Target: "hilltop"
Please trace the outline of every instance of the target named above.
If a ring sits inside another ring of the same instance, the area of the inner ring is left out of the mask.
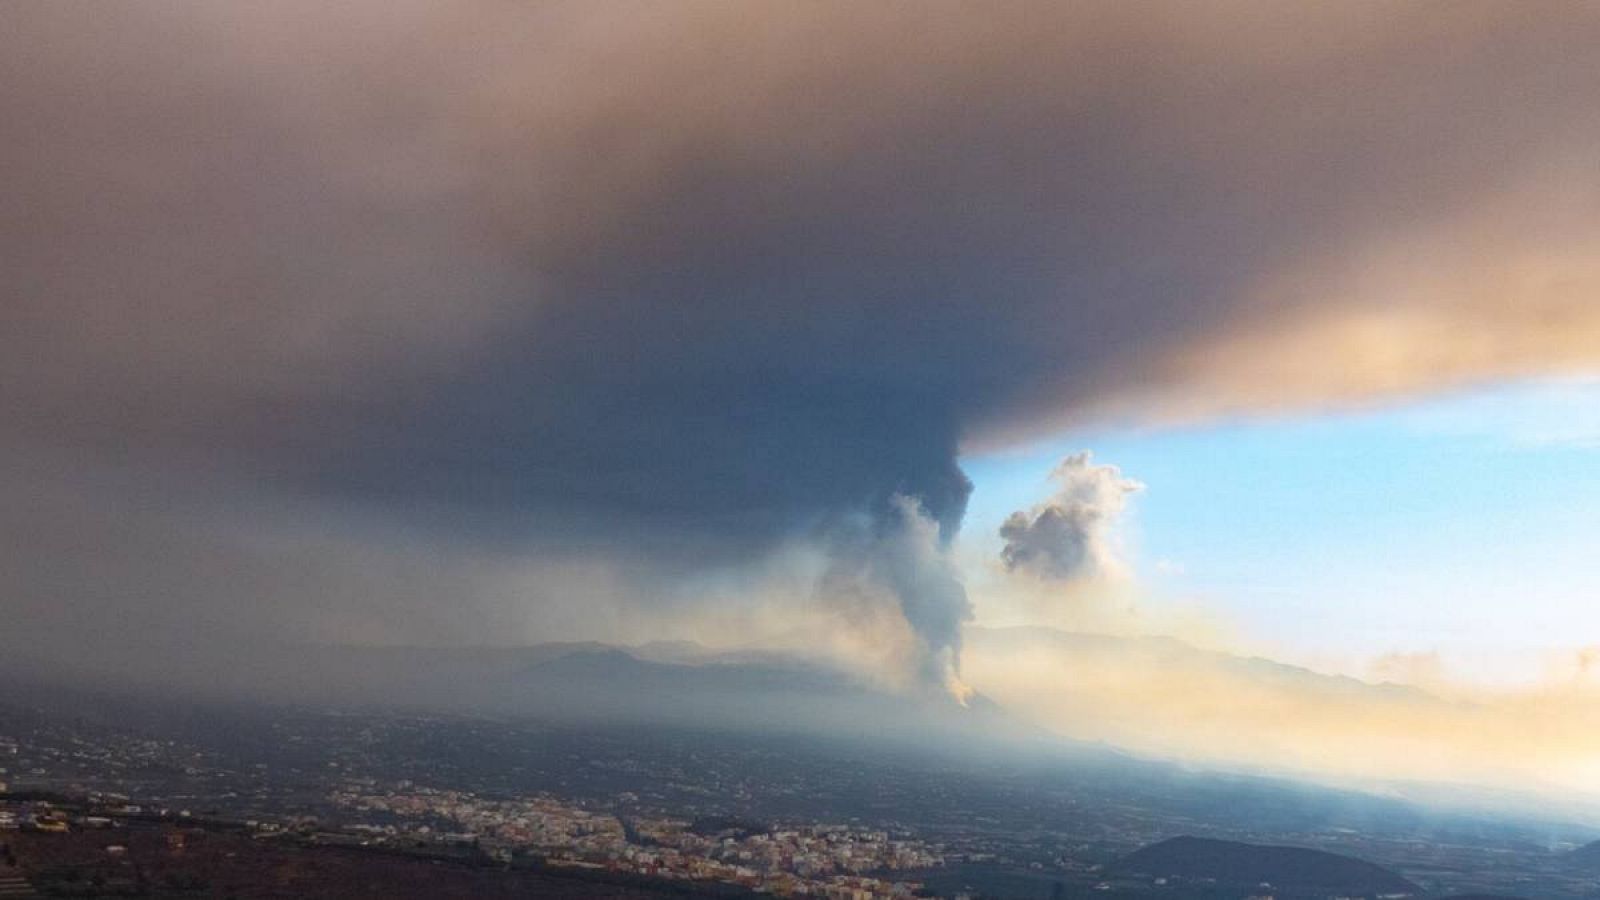
[[[1421,888],[1395,872],[1361,859],[1300,847],[1256,845],[1239,842],[1182,836],[1147,846],[1115,862],[1108,870],[1113,874],[1214,881],[1218,884],[1246,887],[1268,884],[1282,893],[1336,893],[1349,896],[1367,896],[1421,894]]]

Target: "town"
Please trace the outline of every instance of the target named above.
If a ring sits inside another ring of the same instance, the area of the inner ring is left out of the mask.
[[[1175,835],[1306,846],[1383,863],[1403,872],[1433,895],[1474,891],[1557,897],[1592,897],[1600,878],[1561,865],[1562,853],[1594,839],[1593,829],[1442,816],[1424,817],[1394,800],[1289,787],[1266,780],[1182,774],[1131,762],[976,768],[948,757],[865,753],[848,745],[687,729],[594,727],[536,721],[390,712],[238,707],[174,707],[72,694],[35,705],[0,705],[0,827],[46,879],[93,871],[121,846],[121,866],[157,871],[144,857],[148,845],[179,884],[219,875],[196,873],[194,861],[212,850],[231,866],[266,853],[278,871],[301,872],[309,853],[325,871],[347,866],[370,880],[377,859],[421,861],[413,877],[441,878],[449,870],[491,893],[493,877],[545,878],[618,890],[620,878],[644,897],[676,885],[700,894],[723,889],[782,896],[899,897],[914,895],[1069,896],[1177,896],[1174,880],[1111,875],[1116,859]],[[168,840],[183,841],[186,855],[172,860]]]
[[[336,805],[370,818],[344,827],[374,843],[408,843],[422,839],[475,845],[492,857],[510,863],[519,855],[534,853],[557,866],[621,868],[647,876],[726,882],[785,896],[909,896],[919,884],[871,877],[866,873],[930,868],[944,863],[937,849],[907,837],[845,825],[748,826],[741,823],[660,818],[629,820],[544,796],[494,801],[463,792],[406,786],[382,794],[338,792],[331,797]],[[440,831],[426,822],[449,822],[460,830]]]

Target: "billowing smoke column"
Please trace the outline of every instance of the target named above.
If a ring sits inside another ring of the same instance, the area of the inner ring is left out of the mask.
[[[1581,5],[1406,7],[1237,3],[1221,26],[1213,9],[1122,3],[748,4],[369,0],[238,4],[175,0],[148,4],[15,3],[0,34],[0,209],[0,534],[54,537],[53,549],[7,558],[0,594],[12,613],[0,639],[67,646],[136,620],[200,645],[202,628],[263,610],[285,635],[338,596],[361,596],[346,618],[378,621],[385,591],[350,587],[284,547],[325,545],[319,529],[353,521],[387,547],[469,547],[490,556],[606,560],[678,584],[801,540],[838,548],[842,564],[887,590],[922,647],[923,680],[954,685],[966,602],[946,555],[969,489],[956,463],[961,446],[1156,397],[1177,415],[1319,402],[1595,363],[1600,355],[1593,147],[1600,142],[1600,17]],[[1007,522],[1008,565],[1054,579],[1093,566],[1098,517],[1127,492],[1086,459],[1066,469],[1062,498]],[[117,539],[92,547],[77,528],[40,529],[12,454],[40,460]],[[103,463],[128,485],[203,471],[192,513],[145,501],[111,507],[91,472]],[[300,512],[305,541],[204,543],[209,516],[259,520],[253,505]],[[418,600],[417,621],[453,627],[471,615],[447,587]],[[256,559],[254,593],[208,560]],[[101,573],[65,593],[60,573]]]
[[[943,694],[963,703],[971,693],[959,675],[963,625],[974,613],[950,552],[953,528],[939,521],[920,498],[895,493],[871,511],[834,522],[819,539],[828,561],[815,586],[817,603],[833,612],[835,622],[876,643],[875,653],[893,658],[892,670],[874,672],[894,685],[921,693]]]
[[[941,538],[939,526],[913,497],[897,496],[891,500],[892,512],[874,555],[878,569],[898,601],[901,612],[920,642],[917,672],[922,684],[936,686],[963,703],[972,692],[960,679],[961,628],[974,615],[965,589],[948,554],[948,541]]]
[[[998,532],[1005,542],[1000,556],[1007,571],[1025,572],[1047,580],[1065,580],[1112,571],[1117,563],[1108,545],[1107,529],[1122,514],[1129,496],[1143,489],[1142,483],[1124,477],[1116,466],[1095,464],[1087,451],[1066,457],[1051,474],[1057,488],[1050,498],[1028,510],[1011,513]]]

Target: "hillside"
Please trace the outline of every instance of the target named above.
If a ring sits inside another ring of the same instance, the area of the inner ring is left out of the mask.
[[[1587,872],[1600,873],[1600,839],[1577,848],[1565,854],[1563,860],[1567,865]]]
[[[1306,848],[1262,845],[1184,836],[1147,846],[1115,862],[1108,871],[1120,875],[1213,880],[1222,885],[1256,886],[1265,882],[1281,892],[1336,893],[1352,896],[1374,896],[1380,894],[1418,894],[1421,888],[1392,871],[1363,860]]]

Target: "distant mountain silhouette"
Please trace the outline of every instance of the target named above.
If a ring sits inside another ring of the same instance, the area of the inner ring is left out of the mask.
[[[1294,691],[1299,694],[1332,701],[1352,699],[1446,707],[1454,704],[1414,686],[1383,682],[1370,682],[1342,675],[1332,675],[1262,657],[1240,655],[1201,648],[1175,638],[1163,636],[1122,636],[1065,631],[1043,626],[1019,626],[995,628],[972,626],[965,631],[968,644],[998,653],[1047,652],[1078,660],[1104,659],[1128,668],[1160,668],[1169,672],[1231,675],[1242,683]]]
[[[1121,759],[1113,750],[1066,741],[1013,716],[991,700],[975,695],[964,707],[938,690],[893,691],[845,672],[796,657],[771,652],[714,650],[686,642],[654,643],[635,648],[580,642],[491,648],[316,646],[298,650],[299,666],[293,671],[275,672],[269,684],[273,698],[430,711],[467,712],[618,725],[670,725],[960,748],[965,753],[1024,749]]]
[[[940,692],[891,693],[838,671],[783,657],[731,658],[708,654],[699,662],[660,662],[620,648],[588,646],[542,656],[509,678],[481,688],[495,707],[522,712],[606,720],[713,725],[770,731],[919,740],[1046,741],[1059,746],[1070,745],[1014,718],[984,696],[973,697],[964,708]],[[673,657],[684,660],[689,654],[678,652]]]
[[[1422,893],[1418,886],[1394,872],[1364,860],[1306,848],[1259,845],[1186,836],[1180,836],[1140,849],[1116,862],[1107,870],[1114,874],[1193,879],[1213,879],[1220,884],[1250,886],[1266,883],[1284,892],[1333,893],[1349,896],[1368,896]]]

